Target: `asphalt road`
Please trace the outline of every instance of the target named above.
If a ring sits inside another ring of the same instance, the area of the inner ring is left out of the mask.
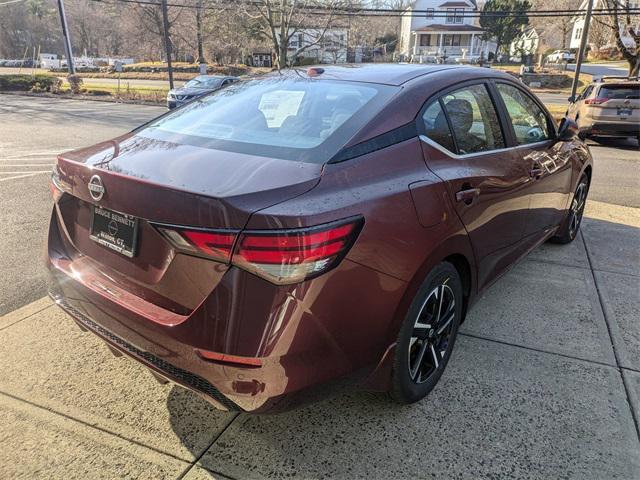
[[[616,62],[614,63],[604,63],[600,64],[590,63],[583,64],[581,68],[582,73],[594,75],[621,76],[626,76],[628,72],[627,62]],[[575,71],[575,64],[570,64],[566,67],[571,71]]]
[[[50,99],[0,94],[0,224],[0,315],[7,313],[46,294],[45,275],[43,264],[43,247],[52,205],[48,186],[49,174],[57,154],[75,148],[88,145],[117,136],[164,112],[164,107],[118,104],[107,102]]]
[[[48,184],[50,171],[57,153],[111,138],[126,132],[165,111],[163,107],[145,106],[105,102],[55,99],[0,94],[0,219],[0,316],[46,295],[45,273],[42,263],[44,242],[51,211],[51,202]],[[640,158],[637,147],[630,144],[623,148],[613,145],[592,144],[592,152],[595,158],[595,174],[590,199],[617,205],[640,207]]]

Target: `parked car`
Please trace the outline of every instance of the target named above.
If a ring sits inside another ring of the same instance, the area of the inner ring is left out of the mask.
[[[171,109],[175,108],[196,98],[198,98],[238,81],[239,77],[208,75],[202,75],[196,77],[184,84],[184,87],[171,89],[167,96],[167,107]]]
[[[574,63],[576,60],[575,54],[567,50],[557,50],[547,56],[547,63],[560,63],[565,62],[570,63]]]
[[[586,137],[597,138],[605,137],[624,138],[635,138],[640,144],[640,81],[621,77],[602,77],[585,87],[583,91],[575,98],[569,98],[570,104],[566,114],[578,124],[581,134]]]
[[[53,209],[47,241],[51,296],[81,327],[99,336],[113,349],[136,359],[162,378],[172,380],[200,394],[220,409],[261,412],[285,409],[348,383],[391,394],[401,404],[420,400],[436,385],[450,358],[461,322],[480,294],[517,261],[546,240],[571,243],[579,229],[593,168],[589,150],[577,136],[576,123],[565,118],[559,129],[543,104],[518,80],[502,72],[473,67],[369,64],[360,66],[299,69],[231,85],[115,139],[59,155],[52,177]]]

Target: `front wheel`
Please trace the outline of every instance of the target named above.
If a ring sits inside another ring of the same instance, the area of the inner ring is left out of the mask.
[[[404,404],[416,402],[426,396],[435,386],[443,373],[452,352],[462,315],[463,305],[463,295],[462,284],[459,274],[452,264],[444,262],[436,266],[429,274],[418,291],[401,326],[396,346],[394,363],[391,395],[394,400]]]
[[[589,187],[589,179],[587,175],[583,174],[576,188],[568,214],[567,218],[558,231],[555,236],[550,239],[555,243],[566,244],[572,242],[576,237],[580,227],[587,199]]]

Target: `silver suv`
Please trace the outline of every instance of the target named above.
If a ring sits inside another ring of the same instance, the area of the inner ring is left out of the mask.
[[[582,136],[587,137],[603,137],[636,138],[640,143],[640,81],[621,77],[602,77],[590,84],[574,99],[568,99],[571,103],[566,114],[569,118],[574,119],[578,125]]]

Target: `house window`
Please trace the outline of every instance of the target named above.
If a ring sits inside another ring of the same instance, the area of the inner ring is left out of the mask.
[[[431,8],[427,8],[429,9],[426,9],[426,18],[430,18],[430,19],[434,18],[435,9]]]
[[[575,34],[575,39],[581,39],[583,28],[581,27],[579,28],[577,28]]]
[[[457,34],[453,34],[455,35],[444,35],[443,42],[443,46],[446,47],[459,47],[461,44],[461,35]]]
[[[463,22],[464,8],[447,8],[446,23],[453,24],[462,24]]]
[[[431,46],[431,36],[430,34],[428,35],[420,35],[420,46],[422,47],[426,47]]]

